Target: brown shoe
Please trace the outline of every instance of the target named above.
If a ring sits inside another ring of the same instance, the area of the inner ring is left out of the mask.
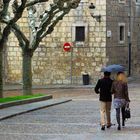
[[[108,124],[110,125],[107,125],[107,128],[110,128],[112,124]]]

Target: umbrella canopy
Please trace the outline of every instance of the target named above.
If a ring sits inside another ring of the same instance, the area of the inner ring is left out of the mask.
[[[104,71],[111,72],[124,72],[125,71],[125,67],[121,65],[117,64],[114,64],[110,65],[101,69],[101,72],[106,72]]]

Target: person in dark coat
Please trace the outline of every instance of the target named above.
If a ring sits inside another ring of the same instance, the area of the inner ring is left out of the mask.
[[[110,77],[111,73],[109,72],[104,72],[104,77],[101,79],[99,79],[95,87],[95,92],[100,95],[99,97],[100,103],[100,107],[101,123],[101,130],[105,130],[105,126],[107,126],[107,128],[110,128],[111,126],[111,114],[110,116],[111,110],[111,106],[112,98],[111,89],[113,81]]]

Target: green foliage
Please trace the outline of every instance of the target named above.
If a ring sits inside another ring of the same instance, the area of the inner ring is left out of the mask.
[[[44,94],[37,94],[33,95],[29,95],[17,96],[12,97],[0,98],[0,103],[4,103],[14,101],[21,100],[34,98],[44,96]]]

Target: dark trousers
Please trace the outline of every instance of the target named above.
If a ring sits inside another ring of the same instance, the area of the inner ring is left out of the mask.
[[[124,116],[125,111],[125,107],[121,107],[123,108],[117,108],[116,111],[116,119],[119,126],[120,126],[120,112],[121,110],[122,118],[122,125],[124,126],[125,117]]]

